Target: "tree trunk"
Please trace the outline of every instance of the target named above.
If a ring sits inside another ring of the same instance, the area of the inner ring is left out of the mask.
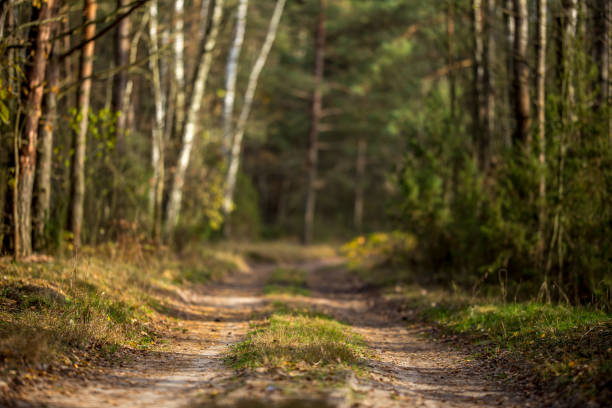
[[[494,80],[494,70],[496,49],[495,44],[495,35],[496,0],[486,0],[485,21],[485,31],[486,39],[484,51],[484,104],[483,111],[484,115],[483,120],[484,129],[483,138],[481,142],[480,157],[481,168],[484,173],[488,172],[491,159],[491,147],[495,131],[495,103]]]
[[[176,93],[175,108],[175,126],[176,134],[180,134],[184,125],[185,111],[185,65],[184,50],[185,46],[184,37],[184,0],[176,0],[174,9],[175,13],[175,29],[174,50],[174,68]],[[166,125],[170,128],[170,122]]]
[[[594,0],[593,2],[595,40],[594,54],[596,63],[598,67],[598,96],[595,107],[597,110],[605,112],[609,101],[610,93],[610,82],[609,78],[610,72],[610,30],[612,15],[612,5],[609,0]]]
[[[90,105],[91,77],[93,70],[94,47],[95,42],[91,40],[95,34],[95,23],[97,7],[96,0],[85,0],[83,12],[83,42],[87,41],[81,52],[79,63],[79,88],[77,94],[77,111],[79,115],[78,129],[73,134],[73,144],[74,154],[71,161],[71,178],[69,220],[69,229],[73,235],[73,242],[75,249],[80,248],[83,217],[83,210],[85,187],[85,167],[86,141],[88,126],[88,117]]]
[[[517,125],[514,135],[513,141],[515,145],[521,145],[529,149],[531,142],[531,136],[530,131],[531,125],[531,121],[529,85],[529,68],[527,58],[528,34],[528,17],[527,0],[514,0],[515,20],[515,27],[516,31],[514,45],[514,60],[513,65],[514,71],[513,84],[515,100],[515,116]]]
[[[545,234],[544,236],[546,217],[546,145],[546,62],[547,38],[547,0],[537,0],[537,21],[536,26],[537,30],[536,47],[537,60],[536,77],[536,102],[537,136],[539,144],[538,160],[540,173],[539,178],[539,201],[538,205],[539,209],[538,222],[539,250],[539,256],[542,261],[545,248]],[[546,296],[547,301],[550,301],[548,275],[545,270],[545,276],[543,286]]]
[[[448,0],[447,19],[447,26],[448,66],[452,68],[448,70],[449,92],[449,104],[451,124],[453,126],[456,116],[456,77],[455,70],[453,69],[455,61],[455,0]]]
[[[224,135],[223,140],[223,153],[228,159],[233,137],[233,114],[238,63],[244,38],[247,18],[248,0],[239,0],[233,41],[228,54],[228,58],[226,68],[225,95],[224,99],[223,120]],[[224,200],[222,209],[225,215],[228,215],[231,210],[231,203]]]
[[[514,57],[513,53],[514,49],[514,41],[516,32],[515,27],[513,0],[505,0],[504,21],[505,19],[505,32],[506,42],[505,47],[507,51],[506,56],[506,77],[509,84],[514,72],[513,67]],[[504,133],[504,144],[506,147],[511,146],[514,132],[514,115],[511,114],[514,108],[515,99],[513,86],[509,86],[506,95],[506,117]]]
[[[367,142],[365,138],[361,137],[358,141],[357,147],[356,168],[355,198],[354,209],[354,222],[355,228],[360,234],[363,230],[364,199],[365,180],[366,158]]]
[[[313,236],[316,200],[318,155],[318,143],[319,121],[321,116],[322,106],[322,85],[324,73],[325,31],[327,0],[320,0],[320,8],[316,38],[314,81],[314,88],[312,101],[311,118],[307,164],[308,177],[305,210],[303,238],[303,243],[307,245],[312,243]]]
[[[155,114],[152,130],[151,156],[153,175],[149,193],[149,211],[151,215],[152,225],[152,236],[154,241],[159,242],[161,226],[161,212],[163,196],[164,178],[165,169],[164,164],[164,139],[163,135],[164,117],[164,111],[159,64],[158,29],[158,5],[157,0],[151,0],[149,11],[149,33],[151,56],[149,63],[152,73],[152,79]]]
[[[473,55],[474,62],[473,69],[473,99],[472,122],[472,128],[478,167],[482,170],[484,167],[485,145],[486,141],[484,121],[485,115],[485,86],[484,47],[483,0],[472,0],[472,15]]]
[[[265,64],[270,51],[274,43],[285,4],[287,0],[277,0],[276,6],[272,16],[264,43],[250,73],[247,87],[241,112],[236,125],[236,131],[232,138],[229,156],[228,170],[226,176],[223,203],[224,208],[229,209],[227,215],[233,206],[233,199],[238,169],[240,162],[240,156],[243,138],[246,128],[259,78]]]
[[[57,119],[57,110],[59,67],[58,60],[51,55],[48,60],[47,73],[47,91],[45,95],[43,106],[44,110],[39,128],[39,133],[40,139],[38,149],[38,155],[36,175],[34,217],[34,247],[37,251],[42,249],[46,246],[45,233],[45,227],[49,219],[51,198],[51,172],[53,149],[53,137]]]
[[[27,79],[27,91],[24,95],[25,114],[23,128],[23,135],[19,149],[19,174],[17,182],[18,187],[17,202],[17,217],[16,222],[18,242],[16,246],[16,257],[29,256],[32,251],[32,218],[31,214],[36,164],[37,142],[39,121],[41,114],[41,106],[43,95],[45,74],[50,45],[51,23],[45,21],[49,20],[54,7],[54,0],[49,0],[41,5],[40,9],[36,7],[32,7],[32,19],[36,19],[40,23],[31,29],[30,36],[35,44],[32,50],[33,59],[28,68]]]
[[[114,59],[115,67],[118,70],[113,79],[113,88],[111,108],[113,112],[118,114],[116,125],[116,145],[117,151],[121,156],[124,152],[124,140],[127,120],[126,103],[126,97],[125,97],[127,86],[129,73],[130,39],[130,18],[129,16],[122,19],[118,24],[115,31]],[[117,0],[117,9],[120,13],[128,4],[129,0]]]
[[[196,124],[206,86],[207,79],[213,59],[213,51],[215,47],[222,15],[223,11],[223,0],[216,0],[214,6],[211,24],[210,31],[205,39],[205,43],[200,52],[199,62],[188,107],[186,122],[182,136],[182,142],[175,170],[166,213],[166,222],[165,226],[166,234],[172,233],[178,223],[181,206],[185,174],[188,166],[196,130]]]

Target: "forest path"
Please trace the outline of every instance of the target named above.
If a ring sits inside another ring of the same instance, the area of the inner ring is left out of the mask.
[[[221,283],[183,292],[168,310],[176,316],[179,330],[162,351],[142,353],[119,367],[101,369],[94,378],[63,378],[31,392],[27,399],[27,406],[56,408],[65,407],[310,407],[506,407],[530,406],[528,402],[501,389],[492,379],[489,373],[473,363],[465,353],[455,350],[448,344],[440,344],[424,338],[422,326],[408,324],[397,310],[374,291],[364,290],[358,281],[344,270],[337,259],[302,263],[295,266],[308,272],[309,296],[285,296],[282,301],[293,306],[306,307],[325,313],[352,326],[353,330],[362,335],[373,352],[359,374],[348,373],[343,384],[323,390],[311,384],[300,384],[290,392],[283,389],[286,380],[271,372],[236,372],[222,362],[229,346],[243,339],[251,321],[265,311],[270,299],[262,294],[268,274],[277,266],[257,267],[248,272],[233,273]]]

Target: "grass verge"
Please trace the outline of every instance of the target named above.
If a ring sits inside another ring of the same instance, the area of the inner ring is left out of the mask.
[[[329,245],[316,245],[306,246],[296,243],[285,241],[278,242],[262,242],[258,243],[248,242],[225,242],[218,245],[218,249],[227,252],[231,252],[239,255],[253,262],[266,263],[275,263],[282,264],[311,261],[336,257],[338,253],[337,249],[333,246]]]
[[[30,262],[14,262],[7,258],[0,259],[0,376],[9,376],[26,367],[42,367],[51,364],[79,367],[93,355],[110,359],[117,350],[150,348],[156,344],[165,319],[173,317],[167,304],[172,299],[180,299],[177,294],[178,285],[182,283],[202,282],[221,275],[231,268],[239,268],[232,261],[232,255],[201,248],[178,256],[164,250],[148,253],[142,247],[137,256],[128,256],[114,245],[107,245],[103,247],[84,249],[78,259],[41,257]]]
[[[362,338],[345,325],[325,315],[311,312],[306,310],[295,310],[277,304],[276,311],[262,322],[253,326],[247,335],[245,340],[232,347],[226,361],[236,369],[271,368],[282,368],[287,370],[314,371],[327,368],[333,368],[356,365],[365,354],[365,344]]]
[[[310,292],[307,287],[306,281],[307,279],[307,272],[299,269],[291,268],[285,268],[279,267],[272,272],[264,288],[265,293],[269,295],[283,294],[294,295],[309,296]]]
[[[417,311],[419,318],[435,323],[442,329],[441,336],[460,335],[478,348],[479,356],[492,361],[505,370],[498,370],[500,378],[522,377],[536,383],[562,398],[575,398],[600,402],[610,401],[612,396],[612,315],[601,311],[577,307],[570,307],[529,302],[504,304],[490,299],[480,299],[439,291],[430,292],[413,286],[399,295],[404,299],[406,308]]]

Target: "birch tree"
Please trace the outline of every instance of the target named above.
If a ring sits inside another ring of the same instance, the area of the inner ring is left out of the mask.
[[[223,151],[224,155],[228,156],[233,137],[233,115],[236,87],[236,82],[239,58],[243,44],[246,26],[248,5],[248,0],[239,0],[234,33],[233,41],[228,54],[228,58],[226,68],[226,77],[223,116],[223,125],[224,129],[223,144]],[[224,212],[228,214],[230,210],[224,203],[223,208]]]
[[[240,156],[244,134],[246,130],[246,126],[252,106],[259,78],[275,40],[279,25],[283,12],[287,0],[277,0],[264,42],[251,71],[244,96],[244,100],[242,108],[236,124],[236,130],[231,139],[231,146],[229,151],[227,171],[226,175],[223,202],[223,209],[226,215],[231,212],[233,205],[233,199],[237,175],[240,162]]]
[[[149,35],[151,55],[149,62],[151,71],[155,112],[154,120],[152,129],[151,158],[153,173],[149,193],[149,211],[151,215],[152,225],[152,235],[154,240],[158,240],[160,236],[161,217],[163,194],[165,168],[164,161],[164,140],[163,136],[164,118],[164,106],[162,93],[159,60],[158,17],[158,5],[157,0],[151,0],[149,8]]]
[[[188,166],[194,141],[199,113],[206,86],[207,79],[213,59],[213,51],[215,47],[222,15],[223,11],[223,0],[216,0],[214,4],[210,29],[199,54],[195,77],[192,84],[192,90],[187,112],[186,120],[182,136],[182,142],[178,157],[172,182],[166,214],[165,223],[165,229],[167,234],[173,231],[178,223],[182,199],[185,173]]]
[[[84,44],[80,55],[79,66],[79,87],[77,93],[78,128],[73,134],[73,146],[74,154],[71,161],[71,184],[70,188],[69,229],[73,236],[73,244],[77,249],[81,243],[81,238],[85,189],[85,164],[86,144],[91,88],[91,77],[93,69],[95,25],[97,6],[96,0],[85,0],[83,12],[83,40]]]
[[[185,46],[184,35],[184,0],[176,0],[174,3],[175,18],[174,37],[174,67],[176,94],[175,115],[176,124],[175,128],[178,133],[182,131],[185,115],[185,101],[186,97],[185,86],[185,65],[184,50]]]

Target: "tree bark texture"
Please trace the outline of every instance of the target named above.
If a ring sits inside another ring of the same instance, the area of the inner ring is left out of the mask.
[[[49,0],[38,8],[33,6],[32,14],[39,24],[32,28],[30,33],[34,44],[32,51],[33,58],[28,68],[27,77],[27,91],[23,95],[25,110],[22,138],[19,148],[19,174],[17,182],[18,189],[17,202],[17,215],[16,224],[18,241],[16,257],[29,256],[32,251],[32,202],[36,165],[38,130],[44,87],[45,74],[50,45],[51,25],[48,21],[54,8],[54,0]]]

